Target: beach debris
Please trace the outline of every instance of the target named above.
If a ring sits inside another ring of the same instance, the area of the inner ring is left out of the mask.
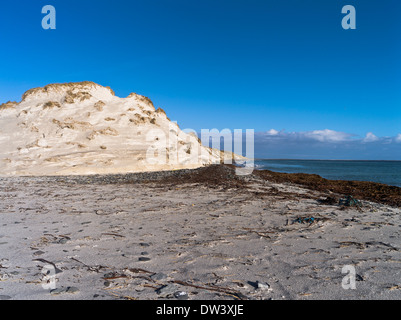
[[[67,287],[67,288],[66,292],[69,293],[73,293],[71,294],[75,293],[78,293],[79,291],[80,290],[76,287]]]
[[[59,242],[56,243],[63,244],[64,244],[68,242],[68,239],[67,238],[63,238],[57,241]]]
[[[174,293],[174,297],[179,300],[188,300],[188,293],[187,293],[184,291],[177,291]]]
[[[35,256],[39,256],[44,254],[46,253],[40,250],[37,251],[36,251],[32,254]]]
[[[71,240],[71,238],[65,235],[58,235],[56,236],[52,234],[46,233],[38,240],[38,242],[34,244],[34,247],[42,247],[51,244],[63,244],[67,243],[67,241]]]
[[[261,282],[257,281],[257,289],[260,290],[266,291],[270,291],[272,290],[269,284],[265,282]]]
[[[0,300],[9,300],[13,297],[7,295],[0,295]]]
[[[243,288],[246,286],[241,282],[243,281],[237,280],[233,280],[232,283],[236,284],[238,287]]]
[[[359,249],[365,249],[373,246],[374,247],[383,247],[389,250],[399,251],[399,249],[389,244],[378,241],[371,241],[363,243],[350,241],[342,241],[344,242],[339,242],[340,246],[340,248],[348,247],[352,247],[353,246]]]
[[[127,275],[118,273],[119,272],[111,272],[104,274],[103,279],[108,280],[112,280],[122,278],[127,278]]]
[[[143,279],[150,282],[156,282],[154,278],[153,280],[150,276],[142,275],[137,275],[140,274],[150,274],[151,276],[155,275],[155,273],[142,269],[128,268],[123,269],[125,270],[119,271],[112,271],[104,274],[102,278],[105,280],[104,285],[104,286],[109,287],[111,286],[112,281],[120,279],[125,279],[129,280],[136,279]],[[149,286],[156,289],[157,289],[157,287]]]
[[[152,275],[151,274],[150,278],[155,281],[159,281],[167,279],[167,275],[163,273],[156,273]]]
[[[151,245],[148,243],[140,243],[139,245],[143,247],[148,247]]]
[[[340,199],[339,201],[339,205],[341,206],[345,206],[349,207],[353,206],[360,207],[362,206],[361,202],[350,195],[349,195],[344,198],[346,199]]]
[[[8,273],[3,273],[5,274],[0,274],[0,281],[8,280],[10,277]]]
[[[214,285],[213,286],[203,285],[202,286],[178,280],[175,280],[171,282],[177,284],[184,286],[187,286],[199,289],[214,291],[226,294],[227,295],[232,296],[237,299],[242,300],[247,300],[248,298],[240,292],[236,290],[229,288],[222,287]]]
[[[324,199],[319,199],[317,200],[320,204],[325,205],[334,205],[338,203],[338,200],[336,198],[328,196]]]
[[[392,285],[391,287],[390,287],[385,288],[391,291],[396,290],[401,290],[401,286],[399,285]]]
[[[261,237],[268,238],[266,239],[271,239],[271,236],[267,235],[267,233],[271,234],[275,232],[271,231],[260,231],[254,230],[250,228],[243,228],[243,230],[245,230],[249,232],[254,233]]]
[[[125,236],[114,233],[103,233],[100,235],[107,235],[115,237],[125,238]]]
[[[146,262],[151,260],[151,258],[147,257],[140,257],[139,256],[138,261],[142,262]]]
[[[152,274],[152,275],[156,273],[150,271],[139,268],[128,268],[125,270],[131,273],[139,273]]]
[[[53,266],[56,273],[56,274],[61,273],[62,273],[62,270],[58,269],[60,268],[57,268],[55,263],[49,261],[44,259],[35,259],[31,261],[36,261],[41,262],[45,264],[51,265]]]
[[[80,292],[78,291],[80,290],[76,287],[60,287],[62,288],[57,288],[53,290],[50,291],[50,294],[54,295],[58,295],[64,293],[68,293],[72,294]]]
[[[317,221],[317,219],[313,217],[307,217],[301,218],[303,217],[299,217],[294,220],[293,219],[293,224],[296,223],[304,224],[307,223],[311,225],[312,224],[316,221]]]
[[[82,262],[75,258],[71,257],[70,258],[70,259],[75,261],[81,264],[89,270],[87,271],[91,271],[94,272],[99,273],[101,269],[109,269],[108,267],[99,265],[93,266],[89,266],[86,264]]]
[[[252,286],[255,290],[266,291],[270,291],[272,290],[270,285],[266,282],[256,281],[257,282],[252,281],[248,281],[248,284]]]
[[[358,281],[364,281],[364,279],[361,275],[357,274],[356,273],[355,280]]]
[[[156,293],[160,295],[164,295],[173,294],[177,291],[177,287],[175,285],[171,284],[167,284],[160,287],[156,290]]]

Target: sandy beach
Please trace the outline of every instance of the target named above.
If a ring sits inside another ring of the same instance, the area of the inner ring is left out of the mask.
[[[243,177],[236,176],[232,167],[217,165],[199,169],[122,175],[53,177],[5,177],[0,180],[0,299],[68,300],[83,299],[95,300],[134,299],[242,300],[357,299],[401,299],[400,209],[395,206],[360,199],[359,206],[341,206],[338,201],[346,195],[267,178],[268,174],[255,174]],[[341,284],[346,274],[342,273],[344,266],[353,266],[356,272],[356,288],[345,290]],[[55,270],[54,276],[45,275],[46,267]]]

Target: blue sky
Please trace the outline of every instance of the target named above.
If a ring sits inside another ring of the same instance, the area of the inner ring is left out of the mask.
[[[304,142],[303,157],[324,158],[334,149],[338,158],[360,158],[365,151],[365,157],[401,159],[400,144],[401,122],[401,4],[399,0],[259,0],[205,0],[199,1],[177,0],[106,1],[80,0],[16,0],[0,2],[0,101],[19,100],[26,90],[51,83],[71,82],[88,80],[112,87],[118,96],[124,97],[133,92],[148,96],[183,128],[202,129],[256,129],[259,148],[266,157],[299,157],[299,153],[288,147],[284,153],[274,148],[277,138],[288,146],[295,140]],[[357,14],[357,30],[345,30],[341,28],[342,7],[349,4],[355,6]],[[42,6],[52,4],[57,9],[57,30],[42,30]],[[362,151],[356,154],[342,146],[349,142],[356,143]]]

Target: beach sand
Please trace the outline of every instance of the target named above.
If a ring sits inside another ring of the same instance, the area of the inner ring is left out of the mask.
[[[108,299],[187,299],[191,300],[262,299],[401,299],[400,209],[386,204],[361,200],[361,206],[339,206],[338,201],[343,195],[325,190],[315,190],[284,181],[274,182],[262,174],[240,177],[235,176],[233,167],[219,165],[193,170],[107,176],[45,177],[9,177],[0,179],[0,299],[41,299],[45,300]],[[341,285],[346,274],[341,271],[347,265],[356,268],[356,288],[347,290]],[[42,273],[45,266],[55,267],[56,274],[53,278]]]

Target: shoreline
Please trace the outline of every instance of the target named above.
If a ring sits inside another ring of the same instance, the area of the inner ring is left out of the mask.
[[[0,181],[10,179],[51,180],[76,184],[88,184],[92,183],[101,184],[136,183],[150,182],[189,183],[219,184],[219,177],[224,184],[230,181],[233,183],[240,183],[256,177],[275,183],[286,183],[306,188],[315,191],[324,192],[334,196],[338,199],[340,195],[347,196],[351,196],[363,200],[375,202],[396,207],[401,207],[401,187],[394,186],[381,183],[367,181],[339,180],[332,180],[324,178],[317,174],[299,173],[285,173],[262,169],[263,170],[255,169],[250,176],[236,176],[233,171],[235,165],[216,164],[193,169],[187,169],[143,172],[111,174],[78,175],[52,176],[8,176],[0,177]],[[223,168],[222,171],[215,168]]]
[[[340,159],[301,159],[283,158],[256,158],[253,160],[261,161],[265,160],[272,161],[282,160],[291,161],[333,161],[352,162],[401,162],[401,160],[360,160]]]
[[[374,182],[391,186],[401,187],[401,176],[399,173],[401,169],[401,161],[395,160],[319,160],[313,159],[301,160],[287,159],[277,160],[268,159],[264,160],[259,160],[255,161],[255,166],[257,170],[269,170],[280,173],[293,173],[316,174],[326,179],[331,180],[353,181],[370,182]]]
[[[375,182],[366,181],[344,180],[334,180],[326,179],[317,174],[295,173],[284,173],[267,170],[255,170],[254,173],[259,171],[259,175],[276,183],[292,183],[313,190],[352,196],[360,198],[362,200],[366,200],[397,207],[401,207],[401,187],[394,186]]]

